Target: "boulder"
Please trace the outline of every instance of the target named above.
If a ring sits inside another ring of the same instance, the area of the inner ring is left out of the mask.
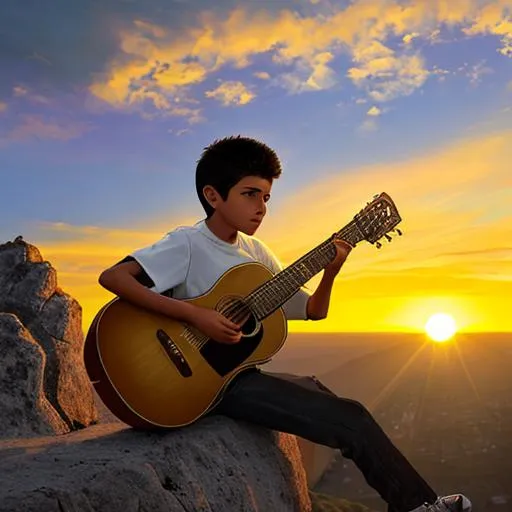
[[[18,237],[15,241],[0,245],[0,351],[3,361],[0,367],[0,402],[2,409],[0,420],[0,438],[57,434],[73,431],[95,423],[98,417],[91,388],[83,362],[83,348],[84,340],[81,322],[82,309],[78,302],[57,286],[57,273],[50,263],[44,260],[37,248]]]
[[[134,430],[115,419],[97,399],[84,368],[81,308],[78,302],[58,288],[56,271],[49,262],[44,261],[38,249],[19,238],[0,246],[0,405],[0,512],[142,512],[255,511],[311,512],[311,504],[301,454],[295,437],[220,416],[208,416],[188,427],[172,431],[148,432]]]
[[[146,432],[134,430],[120,423],[99,424],[67,435],[0,442],[0,512],[141,512],[200,512],[253,512],[311,512],[311,506],[305,474],[296,438],[290,435],[278,433],[220,416],[205,418],[183,429],[164,432]]]

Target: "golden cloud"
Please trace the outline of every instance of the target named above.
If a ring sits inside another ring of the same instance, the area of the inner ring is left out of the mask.
[[[294,72],[282,74],[276,81],[291,93],[299,93],[307,91],[316,91],[328,89],[335,85],[336,81],[336,75],[332,68],[327,65],[334,57],[332,53],[328,52],[323,52],[314,56],[308,61],[303,60],[297,64]]]
[[[244,84],[238,81],[226,81],[221,84],[215,89],[205,93],[206,97],[217,99],[219,101],[225,106],[230,105],[244,105],[252,101],[256,96],[246,88]]]
[[[500,53],[506,56],[512,57],[512,19],[510,14],[512,7],[510,0],[497,0],[494,2],[489,3],[482,8],[478,14],[474,23],[468,28],[462,29],[467,35],[485,34],[493,34],[501,37],[501,42],[503,46],[499,49]],[[507,9],[509,14],[505,16]]]
[[[379,108],[375,106],[373,106],[367,111],[367,115],[370,116],[375,117],[379,116],[382,112],[383,111]]]
[[[366,89],[370,97],[376,101],[385,102],[400,96],[409,95],[424,84],[429,74],[424,65],[423,59],[418,55],[408,55],[396,56],[395,52],[378,41],[372,41],[371,43],[360,48],[356,48],[354,52],[354,60],[358,65],[348,70],[347,74],[356,86]]]
[[[404,44],[408,44],[412,42],[412,40],[420,35],[419,33],[414,33],[407,34],[402,37],[402,42],[403,40]]]
[[[500,37],[503,45],[500,51],[505,55],[510,54],[511,24],[507,9],[511,6],[508,0],[495,0],[482,3],[476,0],[417,0],[406,2],[375,0],[359,0],[328,15],[305,17],[283,9],[278,14],[241,7],[234,9],[221,19],[210,12],[199,14],[197,26],[185,28],[179,32],[138,20],[134,22],[132,29],[122,31],[120,35],[122,57],[111,62],[103,77],[90,86],[91,93],[115,106],[130,106],[148,100],[158,109],[169,109],[173,115],[190,115],[187,110],[174,109],[174,98],[191,96],[191,87],[203,83],[206,78],[228,65],[243,68],[250,66],[252,56],[269,52],[275,64],[292,68],[276,76],[275,83],[295,92],[326,89],[333,86],[337,79],[337,71],[328,65],[336,54],[346,51],[353,57],[353,64],[346,74],[374,100],[385,101],[411,93],[423,85],[429,75],[421,54],[409,50],[414,40],[421,38],[432,40],[443,25],[461,27],[467,35],[490,34]],[[385,43],[390,37],[401,37],[404,42],[403,48],[395,50]]]

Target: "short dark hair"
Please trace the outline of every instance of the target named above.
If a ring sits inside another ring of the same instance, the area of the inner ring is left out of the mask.
[[[203,188],[207,185],[213,186],[225,202],[230,190],[234,186],[243,178],[249,176],[257,176],[271,181],[279,177],[282,171],[280,161],[275,151],[260,141],[238,135],[216,140],[210,145],[206,147],[197,163],[195,180],[197,195],[209,219],[215,211],[207,201],[203,193]]]

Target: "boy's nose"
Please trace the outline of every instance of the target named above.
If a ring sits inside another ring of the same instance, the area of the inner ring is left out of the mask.
[[[262,199],[261,199],[258,210],[258,212],[263,213],[266,211],[266,204],[264,200]]]

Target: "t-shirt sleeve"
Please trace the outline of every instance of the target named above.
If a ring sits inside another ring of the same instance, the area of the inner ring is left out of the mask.
[[[306,286],[302,286],[288,301],[284,303],[282,307],[288,320],[307,320],[307,304],[312,293]],[[280,261],[270,248],[263,242],[257,238],[258,248],[258,252],[260,256],[260,262],[267,266],[275,274],[281,271],[284,267]]]
[[[164,292],[184,282],[187,276],[190,262],[190,245],[188,237],[183,230],[177,230],[167,233],[163,238],[152,245],[135,250],[129,255],[137,261],[154,284],[153,290],[159,293]]]

